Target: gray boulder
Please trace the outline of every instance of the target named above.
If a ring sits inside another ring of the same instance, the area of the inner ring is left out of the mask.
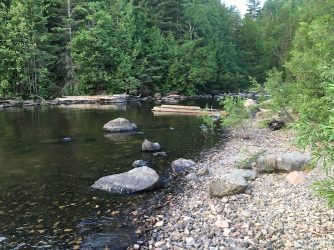
[[[248,183],[244,177],[231,173],[223,176],[222,178],[214,180],[211,182],[209,188],[209,192],[211,197],[222,197],[236,194],[245,192],[247,188],[248,184]]]
[[[118,118],[113,120],[112,120],[105,124],[103,127],[104,130],[111,133],[128,132],[137,130],[137,127],[135,123],[130,123],[127,119],[123,118]]]
[[[153,143],[146,139],[145,139],[143,143],[142,144],[142,151],[147,151],[152,152],[159,151],[160,149],[160,144],[157,142]]]
[[[173,172],[178,173],[185,172],[187,171],[196,165],[196,163],[194,161],[187,159],[180,158],[172,162],[171,167],[173,171]]]
[[[4,240],[5,242],[7,238],[3,236],[0,235],[0,243],[4,242]]]
[[[146,166],[135,168],[127,172],[103,177],[96,181],[92,186],[92,188],[116,193],[126,193],[128,194],[148,190],[153,190],[161,185],[159,176],[156,171]]]
[[[145,166],[149,166],[149,162],[148,162],[144,160],[137,160],[133,162],[132,165],[132,166],[136,168],[139,167]]]
[[[299,171],[303,169],[302,168],[310,162],[310,157],[309,157],[298,152],[294,151],[295,152],[289,152],[277,157],[276,162],[276,164],[278,171],[287,172]]]
[[[303,170],[301,169],[310,162],[310,157],[294,151],[295,152],[290,152],[284,153],[280,155],[272,155],[274,154],[259,157],[256,163],[255,167],[257,172],[261,173],[265,172],[269,173],[274,172],[290,172]]]

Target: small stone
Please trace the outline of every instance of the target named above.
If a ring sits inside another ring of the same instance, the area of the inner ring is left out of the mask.
[[[198,176],[204,176],[209,174],[209,170],[208,167],[204,167],[200,169],[199,169],[197,173]]]
[[[162,227],[164,223],[164,221],[158,221],[155,225],[155,227]]]
[[[191,245],[193,243],[194,239],[193,237],[187,237],[186,239],[186,243],[187,245]]]
[[[305,175],[302,171],[295,171],[290,173],[286,176],[286,180],[290,183],[294,185],[302,184],[305,183],[306,180]]]
[[[228,228],[229,226],[228,222],[225,220],[217,220],[215,224],[216,227],[221,228]]]
[[[159,241],[154,244],[154,245],[156,248],[160,248],[165,245],[165,241]]]
[[[187,175],[186,176],[185,178],[190,181],[195,181],[196,183],[199,179],[197,175],[193,173],[191,173]]]
[[[133,249],[138,250],[139,250],[141,246],[138,244],[134,244],[133,247]]]

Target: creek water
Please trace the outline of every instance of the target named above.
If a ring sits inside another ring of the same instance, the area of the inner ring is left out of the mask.
[[[153,116],[151,109],[155,103],[146,102],[122,106],[85,106],[78,108],[74,106],[47,108],[9,109],[0,112],[0,237],[7,239],[0,244],[0,248],[17,249],[61,249],[77,247],[84,249],[97,249],[107,245],[110,249],[123,249],[134,240],[134,227],[126,221],[126,216],[114,216],[119,212],[128,211],[153,197],[156,191],[124,196],[91,190],[90,186],[100,177],[130,170],[133,160],[143,159],[150,162],[150,166],[163,176],[168,176],[170,162],[180,157],[195,159],[202,150],[212,147],[219,140],[217,135],[206,138],[202,135],[199,127],[202,122],[201,118],[190,116]],[[123,117],[137,124],[140,132],[132,135],[118,134],[104,134],[102,128],[105,123],[119,117]],[[145,138],[161,144],[162,150],[167,152],[168,157],[155,157],[150,153],[142,153],[141,144]],[[199,105],[203,107],[207,104],[212,105],[210,100],[199,100],[185,103],[192,105]],[[61,141],[65,137],[71,137],[72,141],[65,143]]]

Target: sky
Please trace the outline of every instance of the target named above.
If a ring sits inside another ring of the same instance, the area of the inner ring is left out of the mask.
[[[246,6],[247,0],[220,0],[228,6],[232,6],[232,5],[236,6],[239,10],[242,16],[243,15],[246,13],[247,9],[247,4]],[[265,0],[261,0],[261,1],[262,6]]]

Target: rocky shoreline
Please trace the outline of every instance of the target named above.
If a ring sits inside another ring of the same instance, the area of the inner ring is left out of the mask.
[[[265,154],[280,154],[297,150],[291,145],[294,136],[292,131],[270,131],[269,129],[259,128],[257,123],[253,122],[243,133],[249,133],[249,139],[243,139],[238,136],[238,131],[233,131],[225,142],[213,149],[201,155],[201,159],[185,178],[177,177],[179,182],[174,190],[178,190],[178,192],[168,194],[149,214],[144,212],[136,217],[133,222],[137,225],[137,234],[140,240],[129,249],[242,249],[334,249],[334,210],[328,208],[323,200],[313,196],[310,186],[314,181],[324,176],[322,170],[318,167],[310,171],[304,171],[304,179],[301,184],[291,184],[287,179],[287,173],[274,173],[258,175],[254,181],[250,181],[250,188],[243,193],[218,198],[210,196],[209,187],[213,180],[247,162],[252,165],[254,155]],[[208,174],[199,174],[204,169],[208,169]]]
[[[257,99],[259,96],[259,94],[255,92],[251,92],[247,93],[220,93],[199,95],[189,96],[174,94],[163,95],[157,92],[154,96],[133,96],[126,94],[105,95],[85,96],[66,96],[53,99],[49,100],[46,100],[38,96],[33,100],[11,99],[0,99],[0,109],[3,109],[15,107],[27,107],[50,106],[64,106],[84,104],[87,105],[102,105],[119,104],[123,104],[144,101],[157,101],[169,104],[176,104],[180,101],[188,99],[217,99],[221,98],[225,96],[233,96],[237,97],[246,98]]]

